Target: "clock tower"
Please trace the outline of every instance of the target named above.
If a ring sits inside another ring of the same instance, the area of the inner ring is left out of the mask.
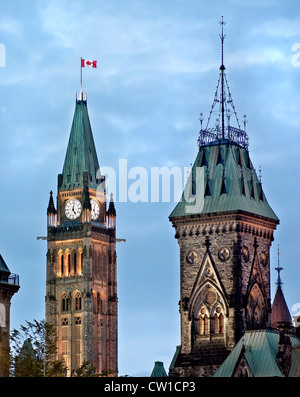
[[[63,359],[67,368],[67,376],[71,376],[85,361],[92,365],[97,373],[107,373],[117,376],[117,290],[116,245],[116,213],[112,196],[108,208],[105,187],[105,179],[101,174],[87,108],[87,98],[83,99],[82,91],[78,100],[76,96],[75,111],[62,173],[58,175],[56,205],[51,191],[47,212],[47,263],[46,286],[46,322],[55,324],[57,336],[57,354],[59,359]]]
[[[201,126],[198,141],[198,152],[181,199],[172,212],[170,218],[180,250],[180,300],[181,344],[178,348],[170,369],[170,376],[187,376],[208,377],[212,376],[225,359],[246,330],[267,328],[270,324],[271,305],[270,300],[270,249],[279,220],[269,204],[263,191],[261,180],[257,174],[250,159],[248,137],[246,131],[246,117],[244,116],[244,129],[239,123],[227,81],[223,59],[223,27],[224,23],[222,18],[221,26],[222,58],[217,88],[207,125],[204,127],[202,113],[200,118]],[[212,114],[218,115],[214,125],[210,125]]]

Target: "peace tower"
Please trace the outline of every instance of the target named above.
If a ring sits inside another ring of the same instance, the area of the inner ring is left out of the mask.
[[[62,173],[58,175],[56,205],[51,191],[47,213],[48,220],[46,292],[46,321],[55,325],[58,341],[58,358],[64,360],[68,370],[66,375],[70,376],[86,361],[94,366],[96,373],[108,373],[117,376],[117,276],[116,253],[116,213],[112,195],[108,205],[105,188],[105,179],[101,174],[88,113],[86,96],[83,100],[82,90],[78,99],[76,98],[75,111]]]

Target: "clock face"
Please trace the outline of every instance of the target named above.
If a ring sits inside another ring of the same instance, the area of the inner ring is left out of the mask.
[[[97,220],[99,217],[100,212],[100,208],[98,202],[96,200],[92,199],[91,202],[91,216],[92,220]]]
[[[77,218],[80,216],[82,208],[80,201],[76,199],[72,199],[68,201],[65,206],[65,213],[68,218],[72,220]]]

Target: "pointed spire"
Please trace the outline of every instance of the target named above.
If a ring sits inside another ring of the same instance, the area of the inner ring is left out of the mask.
[[[56,226],[55,225],[55,219],[57,211],[56,210],[54,204],[53,196],[53,192],[51,190],[50,192],[50,196],[47,211],[47,221],[48,227]]]
[[[280,252],[279,249],[279,244],[278,246],[277,254],[278,256],[278,264],[276,269],[278,273],[277,282],[276,281],[277,286],[277,290],[274,299],[272,307],[271,318],[271,328],[277,329],[279,325],[285,324],[290,325],[292,324],[292,319],[281,287],[282,283],[280,276],[280,271],[284,269],[280,266],[279,259]]]
[[[47,210],[47,214],[55,214],[56,212],[54,204],[53,196],[53,192],[51,191],[50,191],[50,196]]]
[[[223,15],[222,17],[222,21],[220,21],[220,25],[222,26],[222,32],[220,36],[221,40],[221,64],[220,68],[221,74],[221,106],[222,126],[222,139],[226,138],[225,137],[225,125],[224,121],[225,111],[224,100],[225,102],[224,82],[224,73],[225,69],[224,62],[224,40],[226,35],[223,34],[223,27],[226,23],[223,20]]]
[[[116,227],[116,212],[113,198],[113,194],[111,193],[110,197],[110,201],[109,206],[107,213],[108,219],[108,228],[115,229]]]
[[[280,267],[280,258],[279,243],[277,246],[277,253],[278,259],[277,268],[274,269],[278,272],[277,281],[277,286],[281,286],[283,284],[280,277],[280,273],[283,269],[284,268]]]
[[[73,120],[66,154],[62,173],[59,178],[58,189],[60,190],[67,190],[79,188],[84,188],[83,173],[88,172],[88,187],[92,189],[98,189],[101,182],[101,177],[99,169],[99,165],[95,146],[91,127],[87,107],[87,101],[76,99],[75,111]]]
[[[203,113],[200,114],[201,129],[199,133],[198,144],[199,148],[202,146],[214,141],[226,139],[243,147],[248,151],[248,137],[246,131],[241,128],[237,115],[227,80],[225,71],[226,69],[224,65],[224,41],[226,36],[224,33],[224,25],[226,24],[222,15],[222,20],[219,22],[222,30],[220,35],[221,41],[221,62],[218,82],[206,127],[202,127],[203,117]],[[218,103],[219,109],[217,112],[217,124],[213,127],[209,127],[212,115],[216,113],[215,107]],[[236,127],[233,126],[231,122],[233,114],[235,118]],[[245,129],[247,121],[245,116],[243,120]],[[225,115],[227,118],[227,125],[225,125]],[[221,129],[219,125],[219,119],[221,123]]]

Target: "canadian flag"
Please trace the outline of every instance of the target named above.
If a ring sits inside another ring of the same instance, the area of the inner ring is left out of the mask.
[[[92,60],[86,60],[81,58],[81,67],[84,67],[97,68],[97,62],[96,60],[90,61]]]

